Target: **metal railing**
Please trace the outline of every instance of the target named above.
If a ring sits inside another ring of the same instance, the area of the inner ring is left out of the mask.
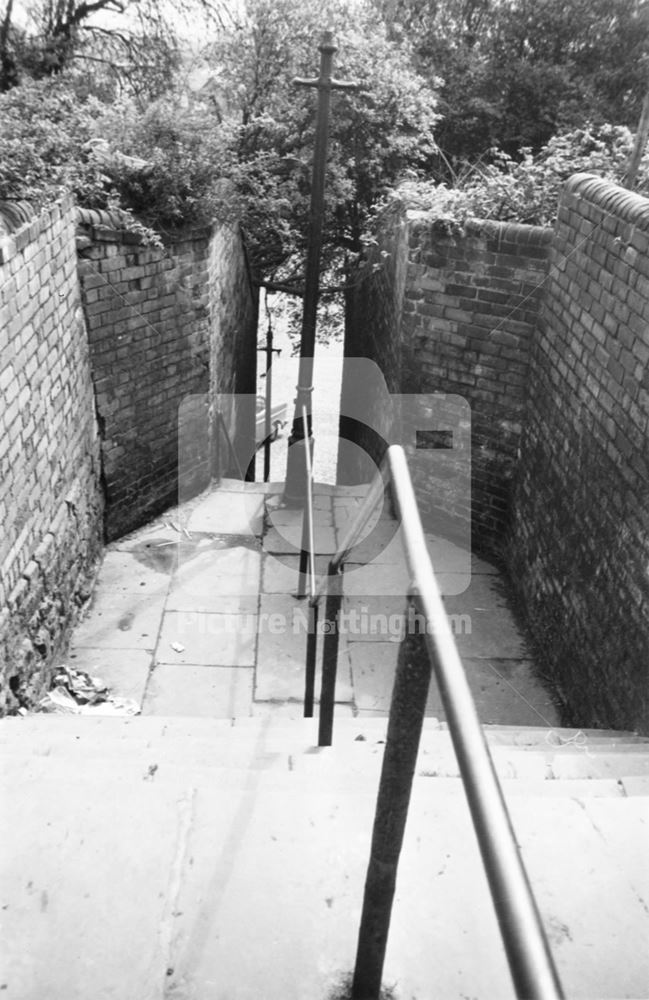
[[[307,648],[307,692],[311,715],[313,710],[313,682],[317,649],[317,607],[326,595],[326,619],[320,704],[319,745],[331,745],[338,646],[338,623],[342,597],[341,571],[347,556],[362,534],[379,499],[390,495],[400,527],[411,583],[409,597],[416,602],[425,621],[426,657],[402,655],[397,665],[374,824],[352,992],[354,1000],[379,996],[398,860],[402,844],[432,669],[437,681],[517,996],[529,1000],[558,1000],[563,994],[501,789],[439,591],[428,551],[405,454],[400,446],[391,446],[363,504],[332,559],[326,576],[308,599],[316,621]],[[312,508],[310,530],[302,536],[313,555]],[[310,493],[304,510],[311,505]]]

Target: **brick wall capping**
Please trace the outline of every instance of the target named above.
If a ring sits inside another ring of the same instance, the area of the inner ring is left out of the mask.
[[[591,174],[580,173],[574,175],[565,183],[565,193],[580,198],[585,198],[601,208],[625,220],[636,224],[649,226],[649,198]]]
[[[513,243],[528,246],[540,245],[549,246],[552,242],[554,231],[553,227],[510,222],[495,220],[485,220],[473,218],[468,218],[465,224],[465,232],[467,236],[485,236],[496,240],[501,243]]]
[[[14,201],[8,200],[0,201],[0,264],[4,264],[38,238],[50,225],[59,221],[65,213],[69,212],[73,204],[73,196],[66,192],[59,199],[44,206],[40,206],[26,201]]]
[[[93,209],[77,207],[77,225],[82,236],[87,235],[99,242],[128,243],[146,245],[146,242],[139,233],[132,229],[133,216],[120,210]],[[174,229],[165,229],[137,220],[152,229],[159,235],[163,243],[172,245],[185,241],[207,239],[213,229],[212,225],[191,226]]]
[[[40,214],[38,208],[28,201],[0,201],[0,234],[5,235],[17,232],[24,226],[30,223]]]
[[[483,237],[494,238],[502,242],[516,243],[528,246],[538,245],[545,246],[551,244],[554,228],[550,226],[543,226],[488,219],[468,218],[463,225],[440,215],[436,209],[417,206],[404,200],[396,199],[382,214],[386,220],[393,215],[401,215],[418,229],[428,226],[439,230],[439,234],[449,236],[454,228],[460,236],[470,237]]]

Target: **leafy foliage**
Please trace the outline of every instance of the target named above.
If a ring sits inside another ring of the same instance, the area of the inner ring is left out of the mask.
[[[422,72],[442,78],[439,109],[443,117],[436,135],[439,146],[455,169],[460,161],[474,162],[496,146],[513,156],[527,146],[537,153],[555,133],[571,131],[589,121],[599,126],[607,122],[633,127],[638,120],[647,79],[649,44],[649,2],[643,0],[436,0],[373,0],[396,36],[406,32],[412,40]],[[450,177],[443,161],[434,164],[440,176]]]
[[[0,133],[2,137],[0,164],[0,199],[23,199],[39,204],[57,197],[65,190],[72,189],[81,203],[95,207],[107,207],[112,195],[98,164],[94,163],[86,145],[93,134],[94,115],[101,110],[96,102],[90,101],[82,106],[67,89],[35,83],[16,88],[0,99]]]
[[[0,199],[21,199],[39,205],[57,198],[64,190],[71,190],[82,207],[121,210],[131,219],[131,228],[138,228],[135,217],[147,224],[151,240],[154,230],[174,229],[208,222],[218,210],[219,139],[212,114],[180,107],[173,98],[161,99],[143,113],[128,98],[107,106],[92,96],[81,100],[67,85],[64,77],[55,82],[34,82],[15,88],[0,97]]]
[[[586,172],[620,183],[623,178],[633,144],[633,136],[627,127],[608,125],[598,126],[590,125],[552,138],[535,157],[529,148],[521,151],[521,160],[516,160],[501,151],[494,151],[493,162],[477,165],[458,177],[454,188],[432,182],[404,184],[395,194],[412,206],[436,212],[440,226],[450,229],[463,225],[468,217],[544,225],[550,225],[555,219],[561,186],[573,173]],[[642,160],[637,185],[638,190],[649,194],[649,151]]]
[[[434,95],[428,83],[413,70],[409,45],[389,40],[379,19],[367,3],[332,0],[295,4],[290,0],[248,0],[246,18],[211,51],[221,93],[227,96],[225,111],[232,155],[226,172],[233,182],[254,265],[262,274],[279,281],[295,278],[296,260],[302,257],[309,210],[311,161],[314,138],[316,96],[313,90],[294,86],[293,77],[316,77],[319,60],[317,49],[323,24],[336,24],[335,76],[343,80],[359,80],[359,91],[332,93],[329,160],[325,221],[324,269],[343,263],[343,251],[357,254],[373,208],[406,169],[421,170],[436,148],[432,130],[437,119]]]

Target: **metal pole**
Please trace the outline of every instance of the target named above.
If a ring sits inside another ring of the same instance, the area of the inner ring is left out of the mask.
[[[266,352],[266,383],[264,445],[264,482],[268,482],[270,478],[271,428],[272,396],[272,370],[273,336],[272,325],[269,320],[267,333]]]
[[[221,464],[221,445],[220,441],[221,429],[219,417],[220,414],[218,410],[214,419],[215,433],[214,441],[215,445],[215,458],[216,478],[220,481],[222,479]]]
[[[339,615],[342,599],[342,576],[339,569],[330,580],[326,601],[322,672],[320,702],[318,746],[331,746],[332,739],[339,638]]]
[[[311,396],[313,388],[313,373],[324,209],[324,200],[331,89],[356,89],[356,84],[332,80],[333,57],[337,50],[331,31],[325,31],[319,49],[321,57],[319,78],[311,80],[295,79],[294,84],[316,88],[318,92],[318,104],[309,224],[298,381],[293,422],[289,442],[284,500],[289,504],[298,502],[304,497],[304,434],[301,421],[302,408],[306,408],[308,416],[308,441],[313,455],[312,417]]]
[[[309,605],[309,629],[307,641],[304,706],[304,718],[312,718],[314,713],[314,703],[315,681],[317,646],[318,614],[318,606],[317,602]]]
[[[405,830],[431,675],[431,664],[420,636],[407,635],[400,649],[391,702],[387,735],[377,801],[370,856],[366,880],[351,1000],[378,1000],[379,996],[399,860]]]
[[[266,381],[265,404],[264,439],[264,483],[270,480],[271,436],[272,392],[272,357],[274,353],[280,355],[282,350],[273,348],[273,329],[268,305],[266,305],[268,318],[268,323],[265,347],[257,349],[266,354],[266,362],[265,371]]]

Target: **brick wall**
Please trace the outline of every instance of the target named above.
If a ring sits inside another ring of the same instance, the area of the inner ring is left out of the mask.
[[[80,606],[89,594],[89,582],[101,548],[101,494],[99,484],[99,453],[87,343],[77,281],[74,230],[76,210],[69,199],[16,226],[16,209],[8,210],[0,245],[0,519],[0,713],[34,699],[48,687],[50,666],[62,648]]]
[[[208,484],[211,473],[210,389],[222,381],[232,385],[234,365],[253,365],[246,377],[252,382],[254,394],[256,330],[256,300],[245,272],[243,250],[237,233],[204,230],[176,236],[161,249],[143,246],[135,235],[122,229],[118,217],[84,210],[80,212],[79,267],[102,441],[102,454],[107,503],[106,534],[109,539],[121,536],[180,499],[185,499]],[[217,250],[226,243],[227,253]]]
[[[450,234],[429,215],[400,206],[384,218],[376,250],[361,280],[357,282],[349,297],[346,354],[375,359],[386,374],[391,392],[399,385],[404,393],[454,393],[469,401],[471,417],[471,517],[475,547],[499,552],[507,522],[513,473],[521,433],[530,350],[553,231],[536,227],[495,223],[469,223],[462,234]],[[413,455],[413,471],[422,510],[438,517],[445,512],[457,516],[462,498],[445,496],[438,482],[427,482],[426,465]],[[380,267],[381,252],[390,254]]]
[[[208,262],[208,286],[210,329],[210,423],[213,473],[227,472],[224,462],[217,468],[218,457],[215,453],[215,439],[218,432],[215,422],[215,411],[221,410],[237,453],[241,470],[245,473],[254,455],[254,446],[256,415],[257,327],[258,293],[253,287],[238,228],[223,225],[214,230],[210,243]]]
[[[343,370],[337,475],[339,483],[362,483],[371,480],[390,438],[392,416],[387,393],[398,393],[409,390],[402,388],[402,308],[407,269],[407,223],[401,206],[396,205],[383,217],[378,238],[380,249],[372,254],[369,267],[349,275],[345,306],[345,357],[369,359],[377,365],[378,372],[347,361]]]
[[[528,404],[508,550],[509,566],[541,653],[563,693],[571,721],[581,726],[602,725],[649,729],[649,212],[649,201],[593,177],[577,176],[567,184],[562,198],[550,271],[527,383]]]

